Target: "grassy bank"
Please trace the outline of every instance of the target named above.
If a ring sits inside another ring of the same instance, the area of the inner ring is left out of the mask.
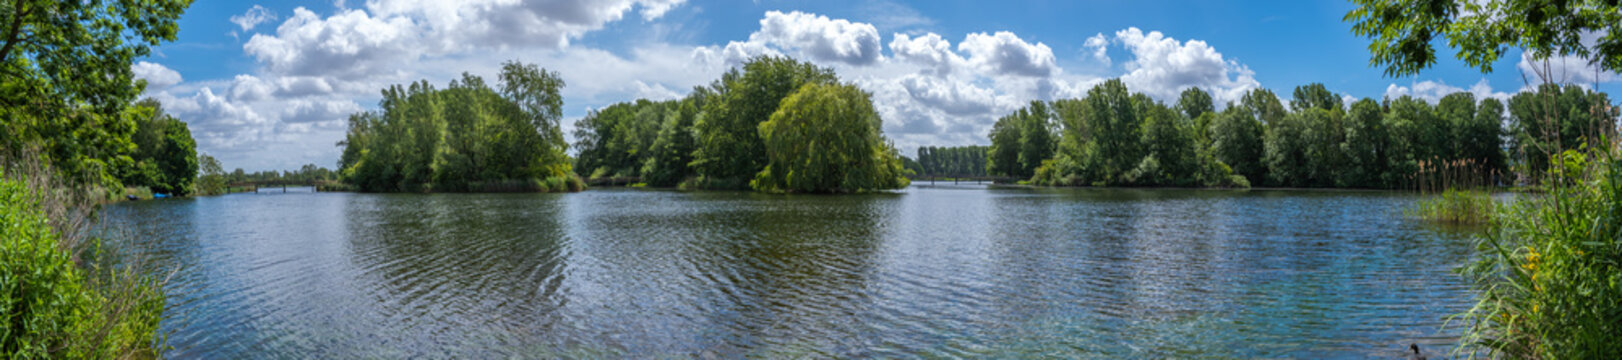
[[[1498,357],[1532,359],[1593,359],[1622,358],[1622,297],[1622,167],[1615,144],[1587,154],[1567,152],[1545,183],[1545,193],[1519,197],[1513,204],[1493,210],[1493,225],[1489,233],[1478,240],[1479,260],[1460,270],[1479,294],[1479,303],[1458,318],[1466,328],[1466,346],[1482,346]]]
[[[90,233],[92,215],[98,199],[89,191],[57,182],[46,167],[10,164],[0,171],[0,317],[5,323],[0,328],[0,358],[126,359],[131,358],[160,358],[164,345],[159,327],[165,305],[165,295],[159,282],[136,272],[138,261],[119,259],[119,254]]]

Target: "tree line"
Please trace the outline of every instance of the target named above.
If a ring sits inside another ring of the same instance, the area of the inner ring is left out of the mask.
[[[465,74],[441,90],[423,80],[406,86],[395,85],[383,90],[379,110],[356,113],[349,117],[346,138],[338,144],[343,148],[339,163],[339,177],[359,190],[380,192],[541,191],[579,191],[584,185],[574,177],[558,123],[561,116],[562,99],[559,91],[565,85],[555,72],[516,62],[507,62],[501,67],[499,87],[493,87],[477,76]]]
[[[1431,186],[1510,184],[1533,176],[1549,166],[1549,158],[1561,150],[1615,135],[1618,111],[1605,94],[1573,86],[1543,85],[1535,91],[1518,93],[1506,103],[1493,98],[1477,99],[1468,91],[1445,95],[1435,105],[1410,95],[1381,101],[1365,98],[1349,104],[1317,83],[1296,87],[1287,105],[1268,89],[1254,89],[1218,112],[1209,93],[1196,87],[1184,90],[1176,103],[1169,105],[1129,90],[1118,78],[1096,85],[1083,98],[1033,103],[998,120],[988,135],[992,143],[986,161],[988,173],[1028,178],[1034,184],[1064,186],[1250,186],[1361,188],[1411,188]]]
[[[638,177],[649,186],[720,189],[752,189],[768,192],[858,192],[905,187],[907,183],[902,158],[882,134],[880,119],[872,104],[871,95],[847,83],[841,83],[832,70],[789,58],[768,56],[754,58],[730,70],[708,86],[697,87],[683,99],[664,101],[640,100],[612,105],[590,113],[576,123],[574,170],[586,178]]]
[[[988,147],[984,146],[969,146],[947,147],[927,146],[917,149],[917,165],[913,168],[916,174],[922,176],[983,176],[987,175]]]

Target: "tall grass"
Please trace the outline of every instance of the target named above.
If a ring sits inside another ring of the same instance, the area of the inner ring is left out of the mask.
[[[1545,193],[1522,195],[1517,201],[1496,211],[1496,220],[1490,231],[1476,242],[1480,258],[1460,271],[1480,296],[1478,302],[1468,311],[1454,318],[1465,326],[1465,341],[1459,350],[1474,353],[1469,347],[1483,347],[1494,357],[1533,359],[1622,359],[1622,276],[1622,167],[1616,143],[1612,143],[1590,152],[1567,151],[1559,155],[1545,182]]]
[[[120,255],[90,233],[94,212],[100,198],[85,186],[70,186],[57,178],[52,170],[26,151],[22,156],[0,156],[0,233],[0,358],[24,358],[119,359],[160,357],[165,345],[158,327],[165,305],[162,281],[138,273],[139,259],[111,262]]]
[[[1450,188],[1435,196],[1418,201],[1411,207],[1405,210],[1407,216],[1433,222],[1453,224],[1470,224],[1483,225],[1491,223],[1494,217],[1495,204],[1488,192],[1477,190],[1459,190]]]

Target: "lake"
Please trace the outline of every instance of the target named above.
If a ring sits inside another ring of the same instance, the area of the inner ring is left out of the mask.
[[[308,189],[116,204],[104,211],[104,219],[134,236],[129,247],[164,274],[172,272],[167,329],[173,358],[739,358],[1003,358],[1236,357],[1344,358],[1399,357],[1410,342],[1439,354],[1454,346],[1458,330],[1441,328],[1446,316],[1465,310],[1475,300],[1452,270],[1471,257],[1469,236],[1403,218],[1401,210],[1420,197],[1392,192],[1040,189],[919,184],[892,194],[837,196],[774,196],[749,193],[603,189],[571,194],[386,194],[308,193]]]

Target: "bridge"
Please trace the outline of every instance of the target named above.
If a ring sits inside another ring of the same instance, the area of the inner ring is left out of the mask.
[[[951,181],[954,184],[969,182],[973,182],[977,184],[988,182],[996,184],[1002,184],[1015,183],[1023,179],[1017,177],[1007,176],[975,175],[973,174],[922,174],[909,177],[913,183],[927,182],[931,183]]]

